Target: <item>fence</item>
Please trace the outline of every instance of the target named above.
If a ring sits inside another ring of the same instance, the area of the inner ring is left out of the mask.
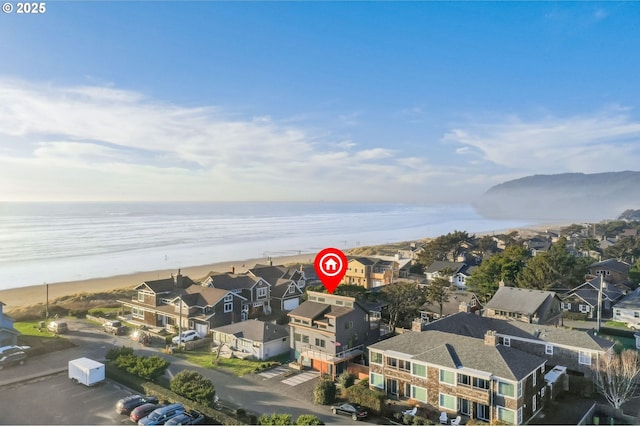
[[[352,363],[348,363],[347,366],[347,371],[351,374],[355,375],[359,380],[368,379],[369,377],[369,368],[370,367],[359,364]]]

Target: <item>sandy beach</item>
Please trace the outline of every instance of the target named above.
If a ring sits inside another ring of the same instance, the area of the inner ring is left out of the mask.
[[[177,270],[168,269],[162,270],[136,273],[75,281],[56,283],[48,283],[49,299],[50,301],[63,296],[68,296],[80,293],[89,293],[109,291],[118,289],[131,288],[144,281],[171,277]],[[16,308],[46,302],[46,284],[39,285],[0,290],[0,302],[5,304],[5,312]],[[268,264],[269,258],[254,258],[253,259],[230,261],[198,266],[182,268],[181,273],[195,280],[205,277],[210,271],[221,272],[230,272],[234,267],[236,273],[241,273],[258,264]],[[476,233],[469,232],[469,234],[479,236],[506,233],[516,230],[522,235],[530,236],[548,229],[560,229],[568,224],[547,224],[515,229]],[[273,264],[278,265],[294,263],[312,263],[316,253],[306,253],[297,255],[272,257]]]
[[[171,273],[175,274],[178,270],[160,270],[158,271],[142,272],[116,276],[57,283],[48,283],[49,300],[53,300],[59,297],[72,295],[85,292],[90,293],[107,291],[126,288],[131,288],[144,281],[171,277]],[[16,308],[46,302],[46,284],[32,286],[22,287],[4,290],[0,290],[0,302],[5,304],[5,312]],[[210,271],[221,272],[230,272],[234,267],[236,273],[241,273],[258,264],[268,264],[269,260],[265,258],[256,258],[238,261],[231,261],[191,267],[182,268],[181,273],[193,279],[199,279],[205,277]],[[277,257],[272,257],[273,264],[277,265],[293,263],[312,263],[316,253]]]

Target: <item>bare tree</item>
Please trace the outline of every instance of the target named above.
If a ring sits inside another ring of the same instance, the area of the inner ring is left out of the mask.
[[[596,365],[596,376],[595,380],[599,392],[604,395],[607,400],[614,408],[619,409],[623,403],[630,399],[634,395],[637,385],[637,379],[640,372],[640,361],[639,352],[634,350],[626,349],[619,354],[611,353],[600,357]]]

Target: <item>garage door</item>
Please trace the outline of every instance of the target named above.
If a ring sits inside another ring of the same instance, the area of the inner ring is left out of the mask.
[[[208,328],[206,324],[200,324],[196,323],[195,325],[195,329],[201,339],[207,335]]]
[[[290,311],[298,307],[299,303],[299,298],[294,298],[296,299],[289,299],[284,301],[284,310]]]

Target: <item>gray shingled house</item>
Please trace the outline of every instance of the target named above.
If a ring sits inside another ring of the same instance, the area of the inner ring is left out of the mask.
[[[508,319],[535,324],[546,324],[557,323],[561,316],[561,301],[555,292],[502,286],[501,285],[492,298],[485,306],[484,316],[492,318]]]

